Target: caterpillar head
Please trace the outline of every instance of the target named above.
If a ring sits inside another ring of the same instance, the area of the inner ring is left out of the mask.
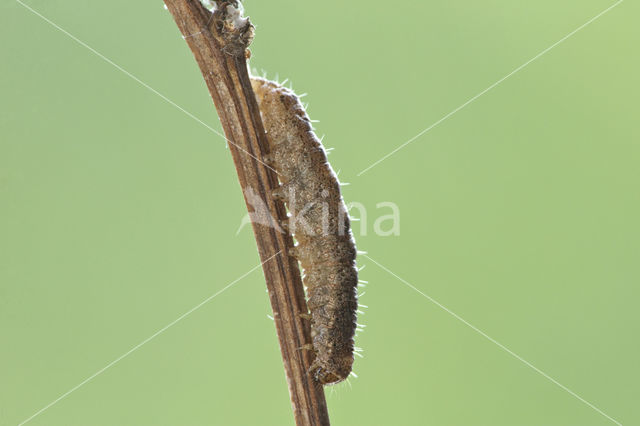
[[[332,359],[331,362],[324,362],[317,357],[313,363],[309,371],[312,376],[320,383],[323,385],[332,385],[341,382],[347,378],[351,372],[353,361],[353,356],[346,356],[335,359]]]

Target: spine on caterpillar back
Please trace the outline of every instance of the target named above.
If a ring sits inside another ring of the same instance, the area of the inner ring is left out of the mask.
[[[352,368],[356,322],[358,277],[355,263],[356,253],[355,242],[351,233],[349,217],[341,194],[338,179],[328,163],[326,154],[320,141],[313,132],[311,122],[297,96],[290,90],[268,80],[252,77],[252,85],[256,95],[267,135],[270,151],[267,158],[277,172],[281,185],[274,196],[284,199],[291,216],[288,228],[298,242],[293,253],[300,262],[304,272],[304,283],[307,288],[308,304],[311,317],[311,333],[316,357],[309,372],[322,384],[331,384],[339,382],[347,378]]]

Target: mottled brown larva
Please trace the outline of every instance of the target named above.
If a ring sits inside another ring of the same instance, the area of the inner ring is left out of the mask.
[[[351,371],[353,362],[354,338],[356,327],[357,296],[356,289],[358,283],[355,242],[351,233],[349,217],[341,195],[339,182],[328,162],[323,146],[313,131],[311,122],[298,98],[292,91],[265,79],[252,77],[252,85],[255,92],[269,143],[269,151],[267,159],[277,172],[282,187],[273,195],[284,200],[290,213],[290,219],[287,227],[297,241],[293,253],[300,262],[303,269],[310,313],[312,342],[316,357],[310,369],[311,374],[322,384],[333,384],[346,379]]]

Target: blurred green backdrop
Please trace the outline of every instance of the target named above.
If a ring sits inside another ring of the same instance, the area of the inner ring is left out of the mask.
[[[257,28],[251,65],[292,81],[297,92],[308,92],[309,110],[326,145],[336,148],[330,158],[346,182],[345,199],[362,203],[369,212],[367,236],[355,225],[359,249],[619,422],[640,425],[639,327],[640,225],[638,105],[640,82],[638,2],[624,2],[359,178],[356,174],[613,4],[606,0],[516,2],[504,0],[429,1],[395,4],[363,1],[247,1],[245,6]],[[246,210],[224,140],[13,0],[3,0],[0,13],[0,425],[19,424],[259,263],[250,228],[235,233]],[[334,425],[608,425],[611,421],[374,264],[362,258],[362,278],[370,282],[362,302],[369,306],[361,321],[368,326],[356,341],[365,351],[354,367],[359,378],[326,390]],[[257,270],[27,423],[33,425],[292,425],[293,420],[262,274]],[[27,4],[210,125],[220,130],[213,105],[191,54],[161,1],[72,2],[31,0]],[[375,208],[383,201],[395,202],[401,210],[401,236],[375,236],[372,221],[389,210]]]

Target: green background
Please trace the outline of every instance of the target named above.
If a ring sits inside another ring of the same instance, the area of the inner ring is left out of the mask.
[[[639,332],[640,222],[638,105],[640,82],[638,3],[627,0],[362,176],[356,174],[613,4],[606,0],[514,2],[509,0],[385,2],[327,0],[320,2],[248,0],[245,6],[257,28],[251,65],[292,81],[297,92],[308,92],[309,111],[327,146],[336,147],[330,158],[341,179],[352,184],[343,190],[346,200],[361,202],[369,211],[366,237],[355,224],[359,247],[369,256],[622,424],[640,424]],[[248,226],[235,235],[246,208],[224,140],[13,0],[2,0],[0,14],[0,425],[20,423],[258,264],[255,242]],[[358,378],[326,390],[334,425],[605,425],[614,423],[373,263],[360,257],[367,286],[362,302],[369,307],[361,320],[368,328],[356,339],[365,355],[354,364]],[[257,270],[30,421],[34,425],[292,425],[289,399],[262,274]],[[214,128],[221,128],[194,59],[161,1],[28,1],[29,5]],[[376,209],[376,203],[394,201],[401,208],[401,236],[375,236],[372,222],[389,209]]]

